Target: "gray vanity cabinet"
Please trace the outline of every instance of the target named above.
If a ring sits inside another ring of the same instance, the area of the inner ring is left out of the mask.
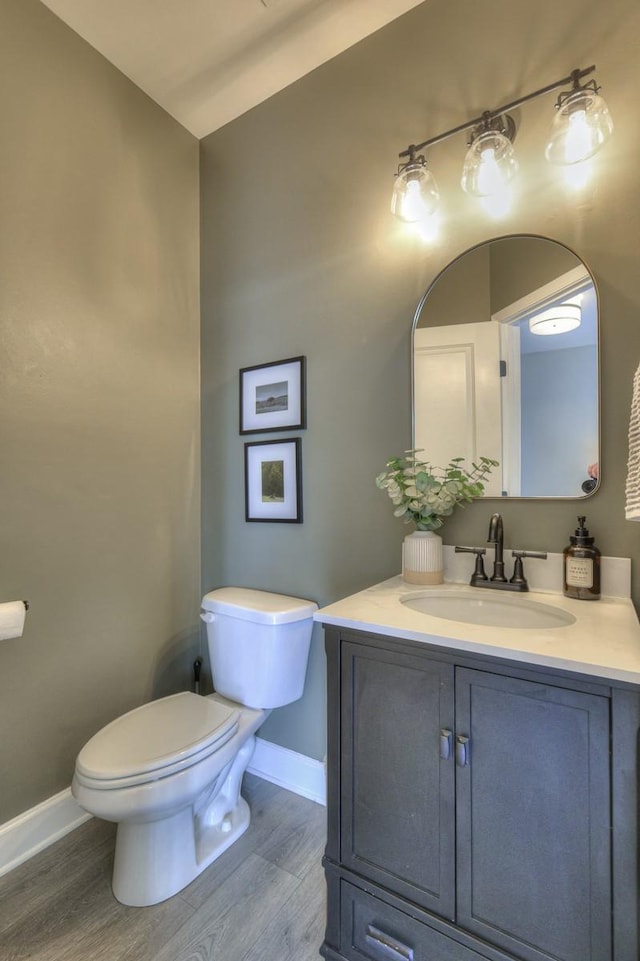
[[[454,765],[440,763],[440,730],[453,732],[454,704],[453,667],[437,661],[348,643],[342,649],[341,810],[341,858],[344,865],[420,905],[453,920],[455,913],[455,830]],[[453,756],[453,739],[446,733],[442,747]]]
[[[560,958],[564,961],[607,961],[611,956],[611,923],[609,731],[609,700],[605,697],[481,671],[456,668],[456,730],[469,736],[468,756],[456,764],[457,842],[457,924],[523,959],[538,961]]]
[[[329,833],[325,861],[328,891],[327,935],[321,954],[336,961],[638,961],[636,877],[624,885],[617,862],[619,846],[636,840],[635,825],[612,832],[615,779],[610,759],[613,715],[633,750],[631,765],[634,769],[639,699],[633,694],[612,714],[613,695],[609,686],[467,656],[401,641],[325,627],[327,634],[329,698],[328,799]],[[627,764],[625,788],[614,802],[620,817],[632,814],[637,803],[636,779],[630,783]],[[615,938],[612,905],[616,881],[620,908],[636,916],[619,921]]]

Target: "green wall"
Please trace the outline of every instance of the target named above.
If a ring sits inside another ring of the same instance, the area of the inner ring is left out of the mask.
[[[68,786],[76,752],[95,729],[137,703],[190,684],[190,666],[199,644],[199,589],[238,584],[291,593],[326,603],[398,572],[404,528],[372,481],[389,457],[410,445],[410,329],[420,296],[442,268],[462,251],[492,236],[521,232],[551,236],[576,250],[595,275],[600,290],[602,350],[602,486],[583,506],[603,553],[639,559],[640,530],[623,519],[627,432],[632,376],[640,358],[638,259],[640,190],[637,179],[640,10],[636,0],[593,2],[430,0],[203,141],[198,211],[198,142],[35,0],[4,0],[0,14],[3,144],[0,159],[0,338],[4,364],[0,387],[3,469],[0,473],[0,576],[3,600],[26,596],[31,603],[24,639],[0,643],[0,823]],[[399,150],[594,61],[617,126],[613,140],[595,160],[592,184],[575,196],[541,157],[554,97],[540,98],[516,111],[520,173],[513,210],[502,222],[493,222],[459,188],[464,136],[435,147],[430,159],[445,200],[439,242],[430,245],[391,218],[387,206]],[[238,368],[299,355],[308,357],[308,429],[302,433],[305,519],[301,526],[244,523],[243,438],[238,435]],[[316,628],[305,697],[273,714],[263,729],[264,737],[318,759],[324,755],[324,667],[321,632]],[[577,502],[500,502],[509,543],[558,552],[575,526]],[[445,542],[483,541],[493,503],[479,503],[451,519],[444,530]],[[198,231],[200,214],[202,322],[202,528],[200,524]],[[634,597],[640,601],[640,576],[634,563]]]
[[[388,458],[410,445],[410,329],[421,294],[441,269],[462,251],[490,237],[516,232],[549,236],[575,249],[595,275],[601,296],[602,370],[602,485],[591,500],[579,502],[605,555],[640,557],[640,529],[624,520],[627,429],[633,373],[640,359],[638,240],[640,236],[640,187],[637,180],[640,7],[636,1],[534,0],[430,0],[206,139],[201,146],[201,218],[203,521],[203,588],[235,583],[296,594],[325,603],[399,572],[403,528],[373,480]],[[592,184],[577,196],[565,188],[560,174],[543,160],[543,148],[553,112],[553,94],[517,109],[517,149],[521,169],[512,213],[498,223],[458,188],[466,140],[462,135],[432,149],[431,165],[446,200],[438,243],[429,245],[391,218],[388,209],[397,153],[408,146],[593,63],[617,126],[613,139],[594,161]],[[238,435],[238,368],[300,354],[308,356],[308,428],[303,434],[305,520],[302,526],[244,523],[243,438]],[[324,754],[322,641],[317,630],[305,698],[273,714],[262,731],[267,739],[318,758]],[[578,502],[500,501],[508,543],[560,552],[575,524]],[[444,527],[445,543],[483,542],[494,502],[473,504]],[[640,601],[640,569],[634,563],[634,597]]]
[[[0,600],[28,598],[30,606],[23,638],[0,642],[0,824],[71,785],[75,756],[89,736],[119,714],[155,696],[186,687],[199,642],[199,427],[198,142],[36,0],[2,0],[0,7],[0,66],[2,146],[0,153],[0,419],[2,466],[0,473]]]

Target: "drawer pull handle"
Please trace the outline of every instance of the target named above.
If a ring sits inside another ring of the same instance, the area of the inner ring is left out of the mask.
[[[456,738],[455,755],[456,753],[456,761],[459,767],[464,767],[468,765],[470,761],[469,746],[469,738],[461,735],[457,735]]]
[[[453,735],[451,731],[446,729],[440,729],[440,758],[447,761],[452,755],[452,743]]]
[[[403,944],[384,932],[369,924],[366,930],[366,942],[372,947],[378,950],[382,956],[390,961],[413,961],[414,955],[413,948]]]

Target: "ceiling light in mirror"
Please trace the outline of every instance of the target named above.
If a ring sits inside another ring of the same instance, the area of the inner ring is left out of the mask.
[[[529,318],[529,328],[532,334],[544,336],[566,333],[580,326],[582,313],[580,303],[575,301],[555,305]]]

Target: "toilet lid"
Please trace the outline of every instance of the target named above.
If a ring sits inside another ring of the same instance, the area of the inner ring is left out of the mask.
[[[187,692],[182,692],[146,704],[116,719],[92,737],[80,752],[75,766],[82,775],[99,780],[108,780],[152,773],[169,766],[188,766],[188,759],[204,752],[212,753],[217,743],[225,743],[237,730],[240,711],[214,700]]]

